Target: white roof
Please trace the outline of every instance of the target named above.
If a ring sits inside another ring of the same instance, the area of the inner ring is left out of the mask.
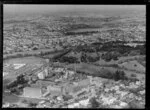
[[[8,75],[6,74],[10,74],[7,72],[3,72],[3,76]]]
[[[89,102],[89,99],[85,99],[87,100],[81,100],[80,103],[81,104],[86,106]]]
[[[27,64],[12,64],[14,65],[14,69],[18,69]]]

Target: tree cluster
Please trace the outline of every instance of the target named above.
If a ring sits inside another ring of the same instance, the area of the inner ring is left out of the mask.
[[[124,71],[120,71],[118,70],[114,73],[113,78],[115,81],[122,80],[127,80],[128,79]]]
[[[78,59],[76,57],[70,56],[64,56],[59,59],[58,60],[59,62],[64,63],[64,62],[67,63],[78,63]]]
[[[118,60],[118,56],[120,56],[116,53],[108,52],[106,54],[102,54],[101,58],[108,62],[109,60],[110,62],[113,58],[113,60]]]
[[[24,75],[21,75],[17,76],[16,80],[10,84],[5,87],[10,90],[12,93],[19,94],[20,89],[22,89],[24,85],[26,85],[28,81],[24,78]],[[18,86],[18,85],[23,85],[19,87]]]
[[[94,97],[89,100],[89,101],[91,105],[91,108],[98,108],[99,106],[99,104],[95,97]]]

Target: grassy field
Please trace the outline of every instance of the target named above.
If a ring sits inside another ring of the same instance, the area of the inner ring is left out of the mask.
[[[43,99],[30,98],[22,97],[17,96],[9,93],[4,92],[3,95],[3,102],[8,102],[12,104],[13,103],[20,103],[24,100],[26,100],[28,102],[37,103],[43,100]]]
[[[134,59],[139,60],[137,59],[145,60],[145,55],[137,55],[135,56],[130,56],[124,57],[120,57],[118,61],[117,62],[121,64],[122,63],[127,61],[136,60]]]
[[[19,54],[27,54],[25,53],[32,54],[37,54],[41,52],[41,51],[44,52],[49,52],[54,53],[54,49],[37,49],[39,50],[35,50],[23,52],[17,52],[10,54],[6,54],[5,56],[5,53],[3,57],[14,55]]]
[[[16,58],[5,60],[4,59],[4,63],[14,64],[15,63],[23,63],[28,64],[26,63],[31,64],[42,62],[44,62],[44,59],[37,57],[33,57],[35,56],[31,57],[27,57],[21,58]]]
[[[3,92],[3,102],[15,103],[19,102],[20,98],[14,95],[9,93]]]
[[[68,68],[76,69],[76,71],[87,73],[93,75],[100,76],[98,77],[102,77],[104,76],[105,78],[105,74],[107,77],[107,74],[114,74],[117,70],[124,71],[127,77],[132,77],[130,76],[134,74],[135,75],[137,75],[135,76],[139,79],[145,78],[145,74],[142,74],[135,71],[131,71],[127,69],[120,68],[114,67],[112,65],[112,68],[110,64],[109,66],[107,65],[108,66],[104,65],[106,66],[103,65],[99,66],[91,64],[82,63],[80,64],[72,64],[65,66]]]
[[[118,65],[129,70],[132,70],[142,72],[144,73],[145,71],[145,67],[137,62],[136,60],[132,61],[125,62],[121,64]]]

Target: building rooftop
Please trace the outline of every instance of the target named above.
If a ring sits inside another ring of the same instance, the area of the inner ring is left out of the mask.
[[[37,98],[41,98],[42,95],[41,88],[37,87],[25,87],[23,90],[23,95],[24,97]]]
[[[82,86],[86,86],[90,84],[90,79],[85,79],[80,81],[79,80],[78,85]]]
[[[40,86],[45,86],[46,87],[50,85],[54,85],[56,83],[49,81],[43,80],[39,80],[35,83]]]

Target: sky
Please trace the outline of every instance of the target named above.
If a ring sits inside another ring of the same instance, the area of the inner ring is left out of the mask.
[[[4,7],[4,14],[7,13],[29,13],[36,12],[34,13],[39,12],[39,13],[42,12],[67,12],[65,11],[71,12],[75,12],[73,11],[77,12],[82,11],[88,12],[89,10],[90,12],[93,11],[115,11],[113,12],[118,11],[126,11],[135,10],[140,11],[138,10],[142,11],[141,10],[145,11],[145,5],[36,5],[26,4],[22,5],[18,4],[19,5],[11,4],[12,5],[5,4]]]

